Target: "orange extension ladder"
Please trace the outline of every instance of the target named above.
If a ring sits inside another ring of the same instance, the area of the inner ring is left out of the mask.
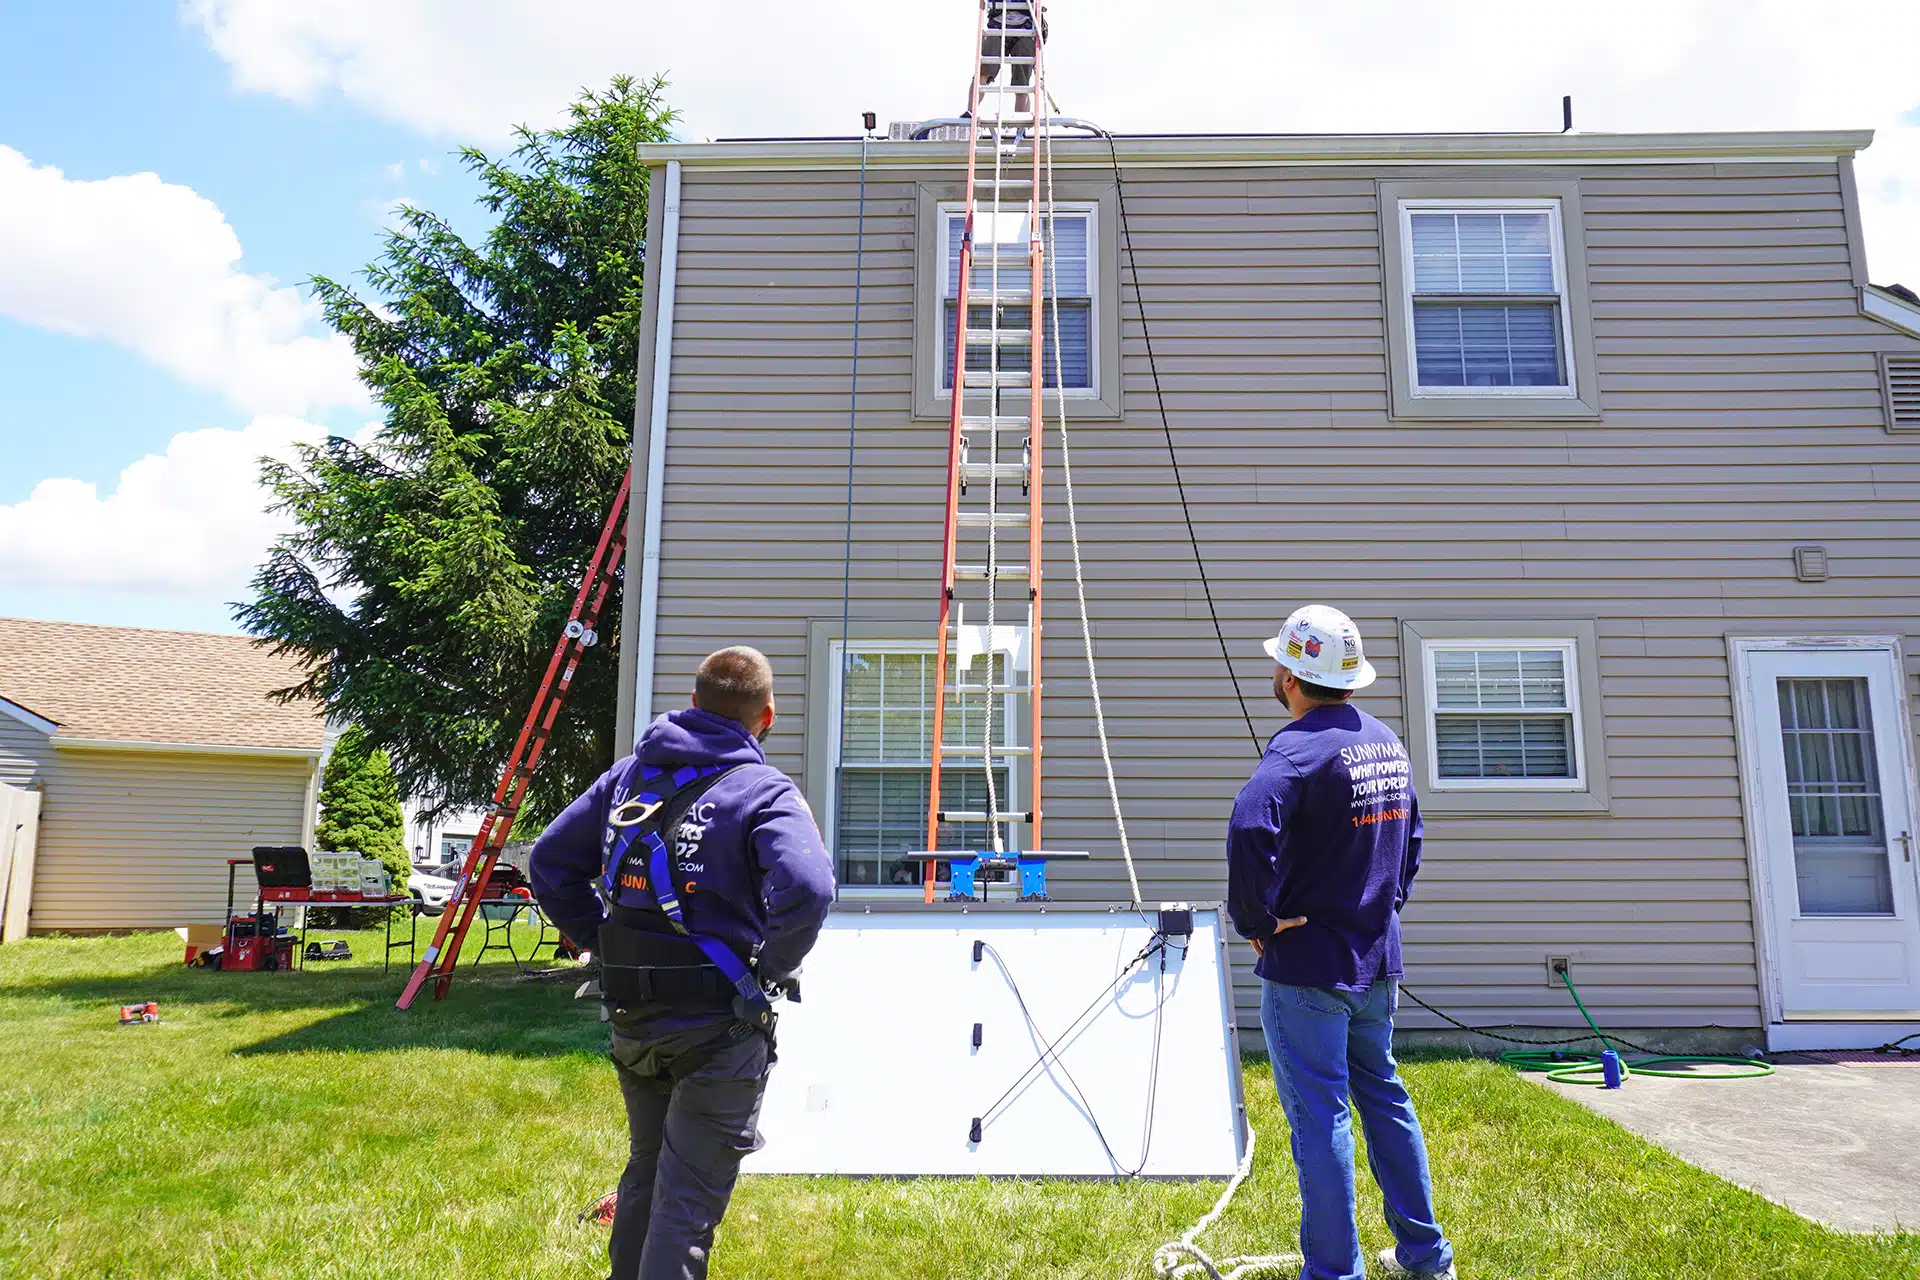
[[[492,805],[464,860],[461,876],[431,942],[396,1003],[399,1009],[408,1009],[430,977],[435,979],[434,999],[445,998],[464,939],[485,898],[492,873],[513,825],[526,790],[586,650],[597,644],[596,626],[603,605],[619,573],[626,536],[626,511],[631,489],[631,472],[623,479],[582,580],[568,620],[495,793]]]
[[[1043,189],[1039,140],[1048,128],[1040,0],[981,0],[968,115],[958,122],[967,136],[967,174],[948,374],[952,395],[926,847],[910,855],[923,863],[924,900],[934,902],[939,864],[949,864],[953,898],[971,899],[984,871],[1020,871],[1022,897],[1045,897],[1045,860],[1086,854],[1042,854],[1043,719],[1041,682],[1043,350],[1043,239],[1052,196]],[[965,805],[948,759],[978,768],[984,804]],[[984,849],[941,849],[942,826],[983,831]],[[1000,740],[1026,696],[1029,732],[1024,743]],[[1025,603],[1024,623],[1003,624],[1000,610]],[[1002,598],[1005,584],[1024,585],[1024,600]],[[959,735],[954,739],[949,699],[957,699]]]

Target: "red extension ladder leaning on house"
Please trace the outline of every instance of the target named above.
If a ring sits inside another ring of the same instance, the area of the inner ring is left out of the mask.
[[[493,803],[466,856],[459,881],[430,944],[396,1003],[399,1009],[408,1009],[429,977],[435,978],[434,998],[445,998],[463,940],[487,893],[490,878],[510,832],[526,790],[585,651],[597,643],[596,625],[603,605],[619,572],[626,539],[626,512],[631,486],[631,472],[623,479],[586,570],[561,639],[557,645],[494,796]]]

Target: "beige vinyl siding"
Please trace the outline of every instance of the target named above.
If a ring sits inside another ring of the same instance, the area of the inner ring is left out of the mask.
[[[54,753],[47,734],[4,712],[0,712],[0,783],[23,788],[44,772]]]
[[[1835,164],[1705,164],[1519,168],[1129,169],[1126,189],[1140,279],[1186,483],[1238,677],[1262,739],[1280,724],[1259,642],[1296,603],[1322,599],[1354,614],[1383,677],[1360,704],[1398,726],[1401,714],[1400,618],[1576,618],[1595,622],[1613,794],[1606,814],[1435,817],[1406,923],[1410,987],[1468,1021],[1568,1024],[1572,1010],[1545,982],[1545,956],[1572,955],[1596,1015],[1617,1027],[1754,1026],[1762,1020],[1724,636],[1728,634],[1903,634],[1920,682],[1915,608],[1920,454],[1884,430],[1876,352],[1920,345],[1859,316]],[[758,644],[776,663],[782,720],[768,747],[821,804],[831,776],[805,761],[808,620],[839,620],[856,174],[687,170],[684,174],[655,711],[681,705],[698,657],[722,643]],[[1130,278],[1123,288],[1125,420],[1072,429],[1086,571],[1121,792],[1148,900],[1222,898],[1224,818],[1256,755],[1222,667],[1169,473]],[[1581,183],[1602,417],[1581,422],[1391,423],[1375,182],[1536,175]],[[909,420],[915,184],[951,176],[880,171],[869,178],[853,618],[924,622],[931,640],[935,616],[947,433]],[[1055,870],[1056,895],[1109,901],[1127,896],[1099,773],[1072,595],[1064,510],[1053,487],[1048,510],[1046,844],[1094,851],[1094,863]],[[1816,585],[1793,579],[1792,545],[1826,545],[1834,577]],[[1258,1026],[1248,950],[1236,946],[1240,1026]],[[1048,431],[1050,487],[1059,477],[1056,441]],[[1410,1008],[1407,1026],[1438,1025]]]
[[[31,923],[33,931],[171,928],[190,923],[217,923],[224,908],[228,857],[247,857],[255,844],[301,844],[313,764],[311,759],[69,749],[59,751],[49,772],[41,820]],[[251,873],[242,867],[239,882],[242,896],[252,889]]]

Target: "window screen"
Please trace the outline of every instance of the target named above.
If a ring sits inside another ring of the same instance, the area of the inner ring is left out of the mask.
[[[1060,212],[1049,220],[1043,219],[1042,241],[1056,259],[1051,269],[1043,263],[1043,386],[1052,389],[1063,382],[1067,390],[1093,389],[1092,350],[1094,275],[1091,266],[1092,213]],[[984,213],[977,222],[973,264],[969,286],[969,328],[985,330],[994,326],[994,308],[981,304],[993,292],[995,277],[991,246],[997,241],[1001,247],[999,329],[1027,333],[1031,324],[1027,220],[1025,214],[1002,214],[998,223]],[[942,212],[946,233],[943,268],[942,317],[942,388],[951,390],[954,339],[964,215],[950,210]],[[1000,346],[1000,366],[1003,371],[1028,371],[1028,346],[1019,343]],[[969,371],[987,370],[990,353],[985,346],[972,346],[967,355]],[[1057,333],[1047,291],[1057,286],[1059,302]],[[1058,343],[1060,358],[1056,368],[1054,349]],[[1047,222],[1053,223],[1050,241]]]
[[[1571,647],[1434,647],[1429,648],[1434,690],[1433,709],[1437,772],[1440,779],[1569,780],[1579,778]]]
[[[1548,211],[1448,211],[1419,209],[1408,214],[1413,340],[1418,385],[1422,388],[1563,388],[1570,385],[1564,358],[1564,298],[1560,290],[1556,223]]]
[[[920,885],[924,865],[902,855],[925,848],[930,781],[935,659],[930,653],[855,652],[849,657],[845,676],[841,781],[835,832],[841,883],[854,886]],[[988,809],[984,770],[979,756],[944,757],[941,781],[942,809],[984,811]],[[944,736],[947,745],[980,744],[985,740],[987,694],[953,694],[948,697]],[[942,824],[938,844],[943,849],[985,849],[990,840],[984,823]],[[1004,695],[994,704],[993,737],[997,746],[1010,743],[1008,704]],[[995,787],[1003,811],[1011,807],[1009,770],[996,760]],[[988,684],[987,658],[983,656],[970,666],[963,683]],[[994,682],[1005,683],[1005,654],[992,657]],[[956,662],[948,657],[948,683],[955,683]]]

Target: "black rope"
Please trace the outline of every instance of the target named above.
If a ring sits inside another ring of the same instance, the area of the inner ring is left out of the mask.
[[[863,135],[856,236],[856,263],[846,472],[845,535],[843,558],[843,612],[840,636],[842,648],[838,714],[839,728],[834,787],[834,821],[836,846],[843,817],[844,791],[844,763],[846,736],[846,688],[852,657],[850,628],[851,573],[855,500],[855,453],[858,397],[858,374],[863,273],[866,188],[869,139]],[[834,876],[836,901],[842,875]]]
[[[1400,993],[1458,1029],[1494,1040],[1513,1044],[1539,1046],[1560,1046],[1598,1039],[1605,1043],[1610,1041],[1642,1053],[1655,1054],[1659,1051],[1626,1040],[1616,1035],[1601,1037],[1590,1032],[1562,1039],[1543,1039],[1516,1037],[1491,1030],[1467,1025],[1425,1001],[1401,984]]]
[[[1129,227],[1122,174],[1113,134],[1104,133],[1109,146],[1118,199],[1120,227],[1157,404],[1180,504],[1210,616],[1225,664],[1257,755],[1264,755],[1264,749],[1238,681],[1211,589],[1186,492],[1165,402],[1139,280]]]

